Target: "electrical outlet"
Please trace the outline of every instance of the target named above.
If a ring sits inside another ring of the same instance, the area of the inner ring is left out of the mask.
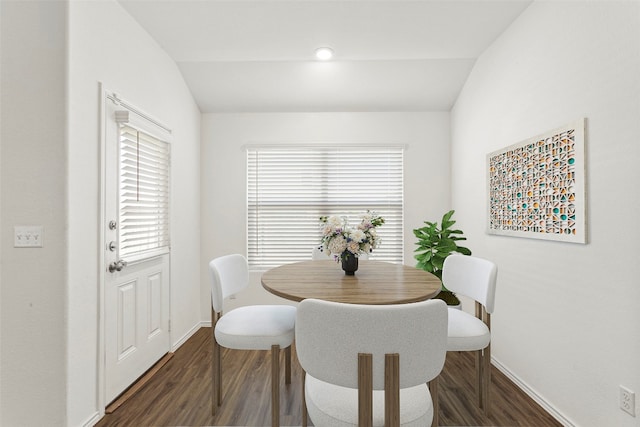
[[[14,247],[19,248],[39,248],[43,247],[43,226],[14,226]]]
[[[631,415],[635,417],[635,393],[632,391],[620,385],[620,408]]]

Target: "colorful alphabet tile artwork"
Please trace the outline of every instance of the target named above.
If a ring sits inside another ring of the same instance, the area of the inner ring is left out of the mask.
[[[529,139],[487,155],[488,171],[489,208],[488,233],[495,234],[582,243],[586,243],[585,192],[585,168],[584,141],[585,119],[581,119],[572,124]]]

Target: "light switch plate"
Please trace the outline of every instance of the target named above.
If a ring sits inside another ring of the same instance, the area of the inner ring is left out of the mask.
[[[43,226],[14,226],[14,247],[19,248],[39,248],[43,247]]]

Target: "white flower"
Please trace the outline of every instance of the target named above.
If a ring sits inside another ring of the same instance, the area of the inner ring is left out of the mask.
[[[366,238],[366,234],[361,230],[355,230],[350,234],[350,238],[354,241],[358,243],[362,243]]]
[[[328,225],[324,225],[322,231],[323,236],[328,236],[334,233],[334,228]]]
[[[345,251],[347,247],[347,242],[343,235],[338,235],[328,242],[327,248],[329,252],[329,255],[334,254],[340,254]]]
[[[327,225],[328,225],[333,228],[341,228],[343,225],[343,219],[340,217],[333,215],[334,216],[330,216],[327,220]]]
[[[370,221],[363,220],[358,226],[358,229],[366,231],[372,228],[373,227]]]
[[[352,253],[353,254],[358,254],[360,251],[360,247],[358,242],[352,240],[352,241],[349,242],[347,246],[348,251]]]

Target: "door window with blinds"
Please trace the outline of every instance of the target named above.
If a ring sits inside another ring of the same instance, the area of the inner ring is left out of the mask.
[[[399,263],[403,263],[403,147],[292,147],[247,147],[247,214],[248,259],[251,268],[261,270],[288,263],[310,259],[313,248],[319,246],[321,238],[320,217],[332,215],[346,216],[351,225],[356,226],[360,221],[360,216],[368,210],[376,212],[385,219],[384,225],[376,229],[381,240],[379,247],[370,255],[370,259]]]
[[[119,130],[120,139],[119,150],[119,257],[127,262],[143,260],[169,252],[170,241],[169,224],[170,154],[170,144],[131,126],[121,124]]]

